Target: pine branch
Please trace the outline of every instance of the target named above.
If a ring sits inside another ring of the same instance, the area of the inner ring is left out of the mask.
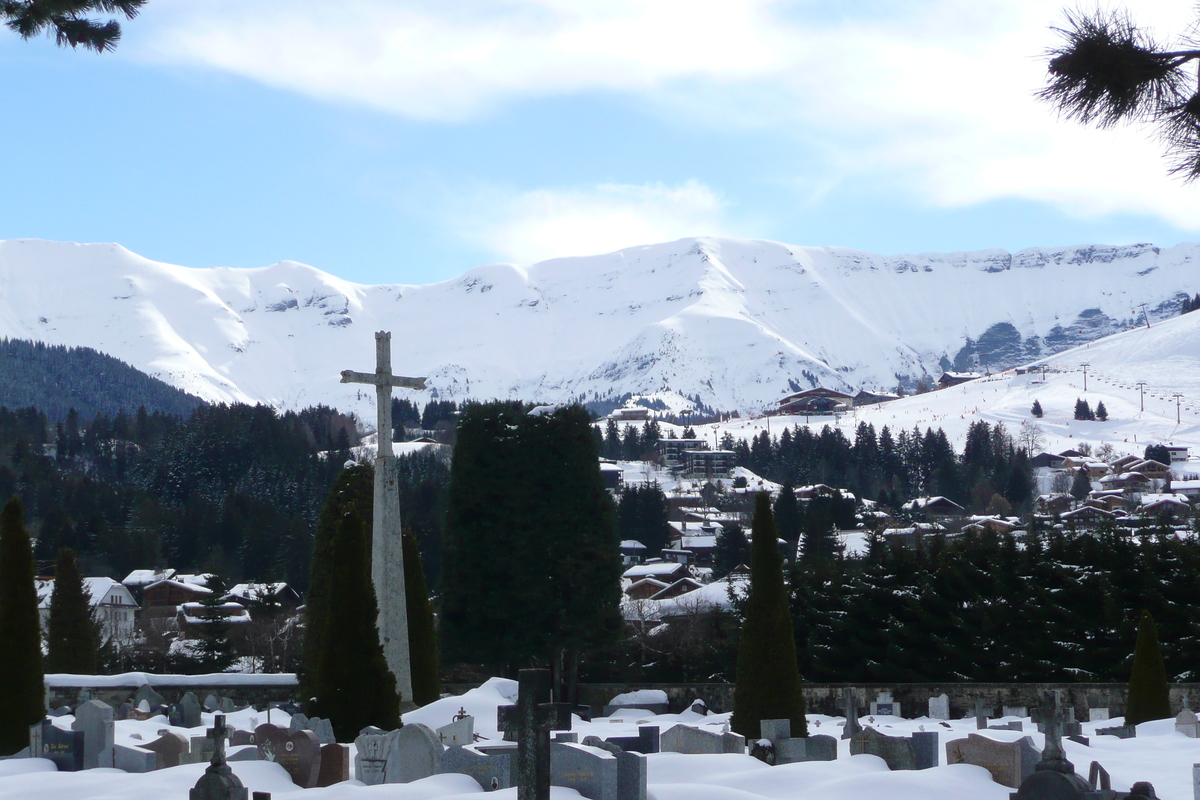
[[[113,51],[121,35],[121,28],[116,20],[100,21],[88,18],[88,13],[120,14],[132,20],[147,0],[3,0],[0,4],[0,17],[7,18],[6,25],[26,40],[42,33],[52,33],[58,46],[82,47],[99,52]]]

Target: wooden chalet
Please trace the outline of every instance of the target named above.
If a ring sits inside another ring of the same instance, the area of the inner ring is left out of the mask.
[[[865,390],[861,390],[853,397],[853,403],[854,407],[878,404],[895,400],[900,399],[900,395],[883,392],[869,392]]]
[[[1036,500],[1036,507],[1039,514],[1048,515],[1060,514],[1069,510],[1073,504],[1073,497],[1068,494],[1050,494],[1039,496]]]
[[[966,513],[963,507],[942,496],[920,497],[909,501],[902,506],[902,510],[923,513],[932,519],[956,517],[961,517]]]
[[[941,388],[946,388],[954,386],[983,377],[983,375],[975,372],[944,372],[937,382]]]
[[[690,577],[685,577],[664,588],[650,598],[655,601],[671,599],[696,590],[702,588],[703,584]]]
[[[1142,460],[1130,466],[1128,471],[1140,473],[1148,478],[1156,480],[1168,480],[1171,476],[1171,469],[1169,465],[1153,460]]]
[[[1115,518],[1117,514],[1098,508],[1085,505],[1071,511],[1066,512],[1060,515],[1060,519],[1065,523],[1091,525],[1098,524],[1106,520],[1110,520]]]
[[[779,401],[778,413],[786,415],[829,414],[836,412],[849,410],[854,404],[854,397],[848,394],[834,390],[821,387],[811,389],[791,394]]]
[[[142,599],[143,614],[153,617],[165,617],[174,616],[179,606],[185,603],[198,603],[212,593],[206,587],[172,579],[160,580],[145,587]]]
[[[655,578],[647,577],[639,580],[630,585],[625,591],[626,596],[634,600],[649,600],[670,585],[666,582]]]

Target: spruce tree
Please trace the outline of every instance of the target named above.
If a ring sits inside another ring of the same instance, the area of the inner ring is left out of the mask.
[[[56,565],[54,587],[51,595],[47,631],[46,671],[54,673],[95,674],[97,665],[98,637],[89,596],[84,586],[74,551],[65,548],[59,551]]]
[[[13,496],[0,513],[0,640],[3,644],[3,655],[0,659],[0,686],[5,687],[5,711],[0,716],[0,755],[12,755],[29,744],[29,727],[45,717],[41,636],[37,597],[35,588],[31,540],[23,522],[23,509],[20,501]]]
[[[740,524],[730,523],[725,525],[717,534],[713,556],[713,577],[719,579],[729,574],[740,565],[745,565],[749,561],[750,545]]]
[[[338,741],[352,741],[364,727],[371,725],[393,730],[400,725],[399,699],[394,677],[388,668],[377,630],[378,607],[370,573],[370,535],[362,516],[352,506],[343,514],[333,538],[324,648],[321,653],[311,706],[313,714],[330,719]]]
[[[1108,413],[1103,401],[1100,401],[1096,407],[1094,414],[1094,418],[1100,421],[1107,421],[1108,417]]]
[[[216,573],[208,575],[206,587],[210,591],[200,602],[199,619],[202,625],[197,653],[203,669],[209,672],[222,672],[230,666],[235,659],[233,643],[229,640],[230,626],[225,606],[228,588],[223,577]]]
[[[1044,412],[1041,405],[1039,400],[1035,399],[1031,408],[1031,415],[1035,417],[1040,419],[1044,416]]]
[[[774,507],[774,515],[780,537],[791,544],[797,543],[802,533],[802,516],[798,501],[795,496],[793,486],[785,482],[776,500]]]
[[[1155,623],[1148,610],[1143,610],[1139,624],[1129,684],[1125,719],[1126,725],[1135,725],[1146,721],[1171,718],[1168,681]]]
[[[1090,478],[1086,469],[1081,467],[1075,471],[1070,493],[1077,501],[1081,501],[1089,495],[1092,486]]]
[[[793,623],[784,582],[777,532],[768,495],[761,492],[757,497],[752,527],[750,591],[744,606],[745,614],[738,651],[734,707],[731,723],[733,730],[749,738],[760,736],[760,724],[763,719],[790,719],[793,737],[807,737],[805,706],[798,669]]]
[[[412,701],[420,707],[440,698],[440,684],[438,672],[438,651],[433,609],[429,596],[425,575],[416,539],[410,528],[405,528],[402,535],[407,617],[413,695]]]

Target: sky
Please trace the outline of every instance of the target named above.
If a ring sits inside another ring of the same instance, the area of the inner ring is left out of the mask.
[[[1100,131],[1061,120],[1036,97],[1064,6],[1041,0],[824,0],[602,0],[340,0],[150,0],[114,52],[99,55],[0,30],[0,110],[7,122],[0,176],[0,237],[115,242],[151,259],[194,267],[257,267],[292,259],[362,283],[426,283],[449,279],[478,264],[590,254],[689,236],[764,238],[800,245],[841,246],[888,254],[1145,242],[1166,246],[1200,239],[1200,188],[1170,178],[1158,142],[1136,126]],[[1190,2],[1138,0],[1134,17],[1170,44],[1196,20]]]

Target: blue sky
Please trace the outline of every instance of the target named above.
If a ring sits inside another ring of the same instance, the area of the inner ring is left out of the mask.
[[[1038,0],[916,0],[904,4],[760,1],[464,0],[441,4],[403,0],[346,0],[331,20],[329,3],[308,0],[151,0],[114,54],[75,52],[0,31],[0,93],[9,135],[0,188],[0,237],[118,242],[148,258],[191,266],[260,266],[291,258],[359,282],[422,283],[446,279],[480,263],[585,254],[690,235],[761,237],[802,245],[836,245],[888,253],[1150,241],[1166,246],[1200,237],[1200,189],[1169,180],[1156,144],[1136,128],[1099,132],[1060,121],[1032,97],[1045,71],[1037,56],[1052,40],[1046,26],[1061,19],[1060,4]],[[1138,17],[1171,33],[1190,23],[1188,4],[1151,0],[1138,6]]]

